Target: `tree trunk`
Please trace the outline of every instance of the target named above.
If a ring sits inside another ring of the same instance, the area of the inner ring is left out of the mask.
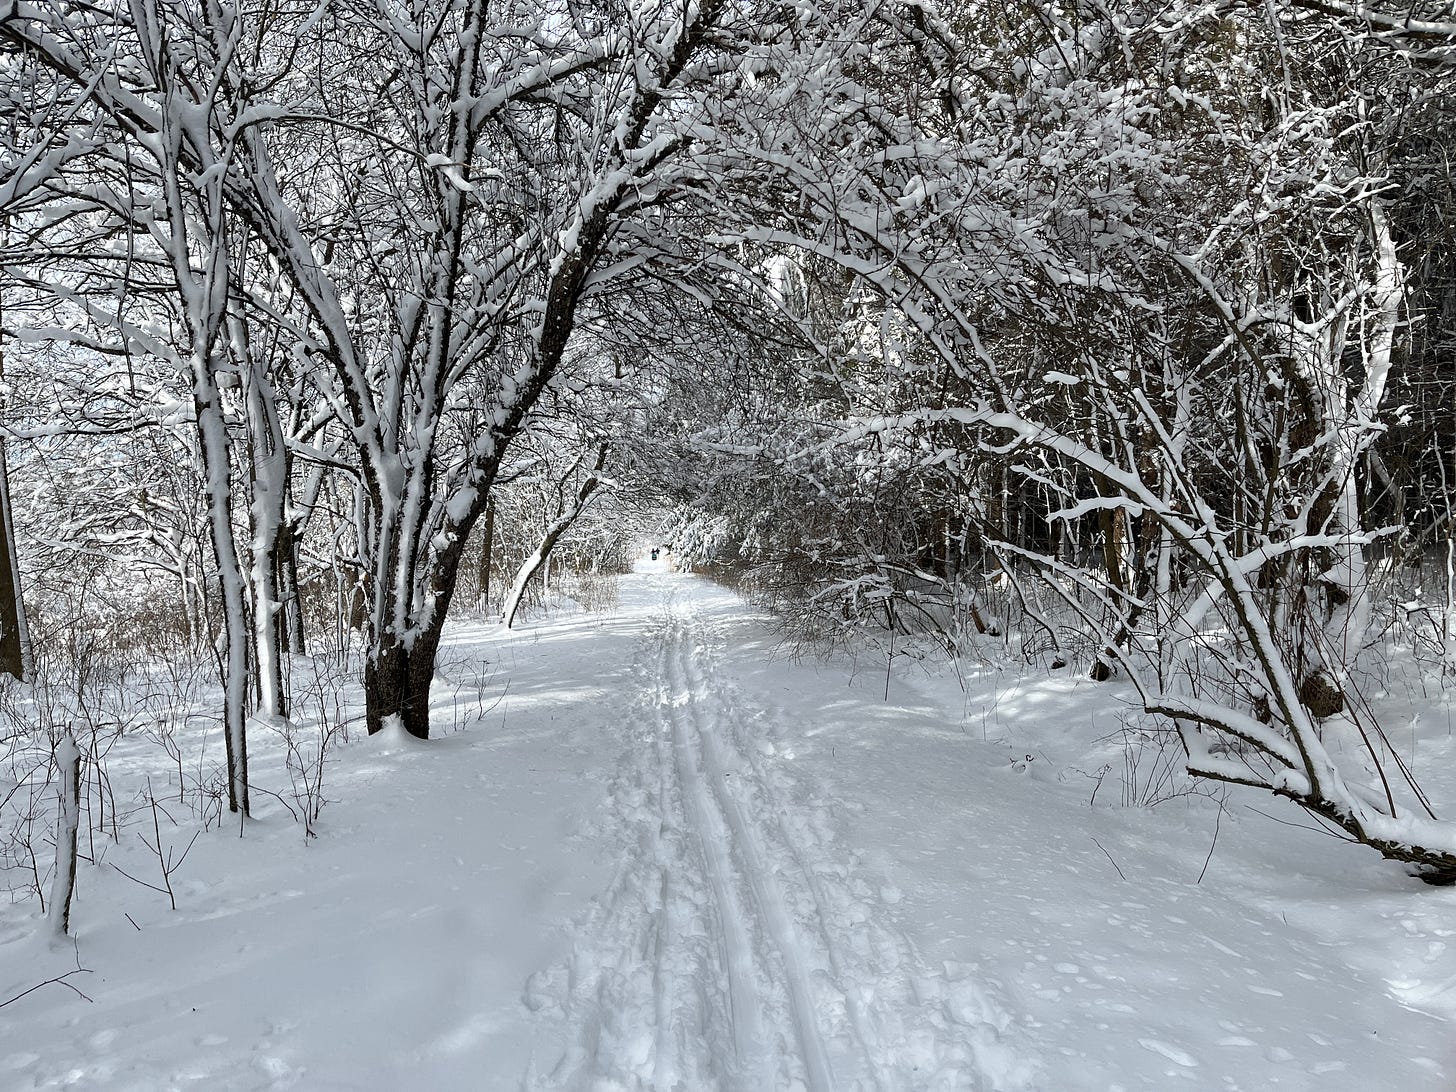
[[[1125,611],[1127,606],[1126,567],[1125,563],[1127,546],[1126,517],[1122,508],[1101,508],[1097,514],[1102,542],[1103,564],[1109,585],[1113,590],[1112,598],[1118,605],[1120,611]],[[1095,658],[1089,676],[1093,681],[1104,682],[1114,677],[1116,657],[1111,649],[1104,647]],[[1115,496],[1111,484],[1099,475],[1093,475],[1098,495],[1104,497]],[[1119,627],[1116,643],[1120,643],[1127,626],[1125,618]]]
[[[370,654],[365,664],[364,681],[367,732],[372,735],[384,729],[392,719],[397,718],[408,735],[428,740],[430,731],[430,691],[443,624],[443,612],[438,621],[419,634],[411,647],[394,640]]]
[[[13,517],[4,444],[0,440],[0,670],[22,681],[34,678],[33,658],[23,606],[15,541]],[[0,350],[0,380],[4,375],[4,357]]]
[[[228,456],[229,439],[210,365],[195,356],[194,399],[205,480],[211,542],[223,594],[224,666],[224,734],[228,773],[229,811],[250,815],[246,739],[249,629],[245,580],[238,562],[232,519]]]
[[[398,719],[406,733],[424,740],[429,737],[429,686],[434,664],[426,663],[421,671],[422,657],[398,644],[392,644],[371,654],[365,663],[364,682],[367,732],[372,735],[387,727],[392,720]]]
[[[6,466],[3,445],[0,445],[0,670],[22,681],[33,677],[29,639],[22,604]]]
[[[281,423],[265,369],[251,356],[245,324],[234,320],[233,343],[244,378],[249,433],[247,451],[250,466],[251,498],[249,516],[252,532],[249,582],[251,589],[256,693],[260,712],[266,717],[285,718],[288,706],[283,661],[285,649],[282,630],[282,598],[277,584],[278,558],[287,521],[285,511],[289,465]]]
[[[478,609],[483,612],[488,611],[489,605],[494,536],[495,506],[494,501],[486,501],[482,547],[478,571]]]
[[[1358,331],[1364,375],[1363,385],[1353,398],[1352,413],[1342,424],[1346,434],[1333,446],[1333,475],[1339,487],[1328,529],[1345,540],[1332,551],[1333,561],[1318,574],[1325,604],[1323,649],[1333,668],[1344,674],[1355,664],[1370,626],[1369,579],[1362,542],[1363,517],[1357,463],[1365,442],[1362,433],[1377,426],[1391,368],[1394,343],[1404,292],[1404,273],[1386,217],[1378,199],[1370,201],[1370,244],[1377,261],[1376,292]],[[1346,411],[1343,385],[1331,384],[1337,394],[1327,413],[1333,420]],[[1330,363],[1331,374],[1340,375],[1337,359]]]
[[[70,916],[77,869],[77,839],[79,824],[80,752],[69,727],[56,747],[54,759],[60,776],[60,809],[57,827],[55,872],[49,914],[53,934],[58,937],[69,934]]]
[[[443,628],[458,581],[465,545],[481,510],[467,513],[444,537],[448,543],[432,558],[421,602],[413,604],[409,618],[395,618],[393,626],[371,628],[371,648],[365,662],[364,679],[367,730],[370,735],[383,730],[393,718],[398,718],[407,733],[422,740],[430,737],[430,689]],[[365,588],[361,600],[378,603],[382,599]],[[410,565],[412,559],[398,554],[394,559],[395,566]]]
[[[301,655],[307,652],[298,570],[297,549],[297,534],[293,520],[285,519],[280,529],[275,558],[275,582],[280,600],[279,630],[282,648],[290,654]]]
[[[508,629],[512,626],[518,612],[525,590],[535,573],[548,568],[553,548],[565,533],[586,510],[603,481],[599,476],[605,464],[608,448],[605,444],[600,447],[595,465],[590,475],[578,491],[572,507],[557,517],[548,527],[539,545],[523,562],[503,605],[502,618]]]

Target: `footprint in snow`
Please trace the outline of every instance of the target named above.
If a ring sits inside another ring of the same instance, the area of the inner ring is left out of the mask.
[[[1182,1050],[1159,1040],[1148,1038],[1143,1038],[1138,1040],[1139,1045],[1146,1049],[1162,1056],[1180,1066],[1187,1068],[1194,1068],[1200,1064],[1196,1058]]]

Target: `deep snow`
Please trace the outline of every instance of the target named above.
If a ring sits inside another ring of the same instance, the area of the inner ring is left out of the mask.
[[[319,838],[311,840],[266,796],[241,839],[234,825],[202,835],[174,877],[180,909],[102,863],[80,869],[75,948],[50,946],[33,902],[0,908],[0,1001],[81,963],[73,982],[90,1000],[50,985],[0,1009],[0,1089],[276,1089],[1031,1090],[1197,1089],[1448,1090],[1456,1087],[1456,892],[1426,888],[1372,855],[1307,829],[1297,810],[1251,794],[1169,797],[1155,740],[1140,738],[1117,689],[1010,665],[994,654],[950,667],[896,656],[887,699],[884,655],[797,661],[734,595],[660,561],[622,579],[616,611],[564,613],[516,628],[456,626],[437,687],[436,741],[358,737],[329,766]],[[1414,746],[1436,801],[1456,802],[1446,694],[1434,695]],[[113,751],[113,779],[136,781],[161,752],[139,744]],[[128,830],[104,859],[135,872],[148,863]],[[193,821],[185,813],[163,837],[185,846]]]

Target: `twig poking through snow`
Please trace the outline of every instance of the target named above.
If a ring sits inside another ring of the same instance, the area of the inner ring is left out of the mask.
[[[1122,879],[1126,881],[1126,877],[1117,863],[1103,846],[1095,836],[1091,839],[1104,854]]]
[[[1223,806],[1220,802],[1216,817],[1215,828],[1209,850],[1197,879],[1195,885],[1201,884],[1215,849],[1220,828],[1223,811]]]

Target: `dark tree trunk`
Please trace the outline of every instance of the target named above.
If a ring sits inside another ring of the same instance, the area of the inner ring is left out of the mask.
[[[15,554],[15,541],[3,445],[0,445],[0,671],[20,680],[28,680],[32,676],[28,637],[22,605],[19,577]]]
[[[356,583],[344,592],[347,598],[345,613],[345,620],[347,628],[357,633],[361,633],[365,630],[368,623],[368,597],[364,587],[360,584]]]
[[[452,529],[450,544],[434,558],[428,587],[433,601],[428,623],[414,631],[414,641],[407,648],[393,632],[377,636],[365,663],[364,680],[367,731],[370,735],[382,730],[390,717],[398,716],[406,732],[417,738],[428,739],[430,728],[430,691],[437,654],[450,604],[456,589],[466,542],[481,511],[470,513]]]
[[[1103,562],[1109,583],[1115,591],[1113,599],[1124,618],[1113,643],[1119,647],[1127,630],[1126,613],[1128,606],[1126,566],[1128,544],[1124,510],[1118,508],[1102,508],[1097,515],[1102,540]],[[1103,649],[1094,660],[1089,676],[1094,681],[1102,682],[1114,678],[1116,658],[1111,649]],[[1098,475],[1095,479],[1098,496],[1110,497],[1115,495],[1110,483]]]
[[[422,634],[409,650],[396,642],[376,651],[366,660],[364,676],[367,732],[371,735],[383,729],[390,717],[398,717],[407,734],[420,739],[428,739],[430,730],[430,691],[439,639],[438,626],[430,638]]]
[[[305,639],[297,560],[297,535],[293,521],[285,520],[280,529],[275,557],[275,581],[280,603],[280,612],[278,622],[280,643],[284,651],[291,654],[305,654],[307,650]]]

